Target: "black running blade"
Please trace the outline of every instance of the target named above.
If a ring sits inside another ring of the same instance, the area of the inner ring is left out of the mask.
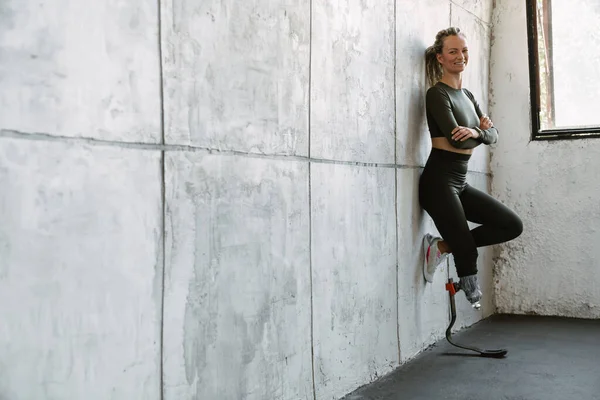
[[[505,357],[508,351],[504,349],[495,349],[491,350],[485,349],[486,350],[473,346],[468,346],[461,344],[456,343],[452,340],[450,331],[446,331],[446,338],[449,343],[454,346],[461,349],[466,350],[472,351],[478,353],[481,357],[492,358],[501,358]]]
[[[508,351],[504,349],[484,350],[478,348],[473,346],[469,346],[463,345],[456,343],[452,340],[452,328],[456,320],[456,305],[454,296],[459,289],[451,277],[446,285],[446,289],[449,291],[450,299],[451,317],[451,321],[446,331],[446,338],[449,343],[454,346],[462,349],[472,351],[478,353],[481,357],[492,358],[501,358],[505,357]]]
[[[481,357],[492,358],[501,358],[505,357],[508,351],[504,349],[500,349],[496,350],[484,350],[480,352]]]

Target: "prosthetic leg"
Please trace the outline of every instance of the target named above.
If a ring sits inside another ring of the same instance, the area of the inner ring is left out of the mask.
[[[446,331],[446,338],[449,343],[454,346],[463,349],[473,351],[477,353],[482,357],[493,358],[503,358],[507,354],[507,350],[503,349],[483,350],[476,347],[461,345],[454,342],[451,337],[452,329],[456,321],[456,309],[455,294],[461,289],[457,283],[454,283],[451,277],[446,285],[446,290],[448,290],[450,296],[451,316],[451,321]]]

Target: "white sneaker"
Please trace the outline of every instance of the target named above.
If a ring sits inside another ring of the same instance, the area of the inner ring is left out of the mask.
[[[438,242],[443,239],[439,237],[434,237],[430,234],[426,234],[423,240],[424,258],[423,269],[423,273],[424,277],[427,282],[433,282],[433,277],[435,273],[438,266],[449,257],[447,253],[442,254],[438,247]]]

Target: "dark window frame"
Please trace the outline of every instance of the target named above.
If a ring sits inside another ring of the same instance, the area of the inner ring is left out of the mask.
[[[596,127],[557,129],[541,129],[540,119],[541,105],[539,100],[541,91],[540,87],[539,64],[538,33],[538,20],[537,15],[538,11],[537,0],[527,0],[527,21],[529,64],[530,84],[531,117],[532,133],[531,140],[552,140],[600,138],[600,126]],[[551,64],[547,72],[549,76],[548,84],[552,91],[554,78]],[[543,14],[546,16],[551,16],[551,6],[552,0],[544,0],[545,9],[549,11]],[[547,46],[550,56],[552,51],[552,37],[551,33],[547,39]],[[548,18],[544,22],[548,24],[547,31],[551,32],[551,25]],[[548,111],[554,113],[554,104]],[[553,104],[553,96],[551,100]]]

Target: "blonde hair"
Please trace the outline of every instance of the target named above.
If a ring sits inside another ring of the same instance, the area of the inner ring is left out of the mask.
[[[442,53],[445,38],[449,36],[459,36],[467,37],[461,32],[460,28],[455,27],[452,27],[439,31],[436,36],[434,44],[426,49],[425,55],[426,75],[430,86],[434,86],[442,77],[443,73],[443,69],[437,59],[437,55]]]

